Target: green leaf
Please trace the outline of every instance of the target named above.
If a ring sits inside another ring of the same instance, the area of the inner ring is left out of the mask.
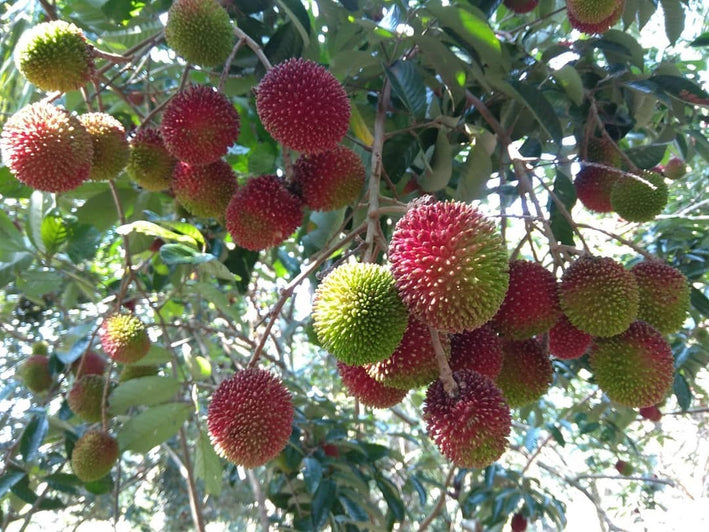
[[[20,445],[19,449],[25,463],[32,461],[35,457],[47,434],[49,428],[49,424],[45,415],[34,415],[25,428],[20,439]]]
[[[302,4],[299,0],[277,0],[278,5],[285,11],[289,18],[295,26],[303,42],[304,47],[308,46],[310,41],[309,34],[311,29],[310,20],[307,12]]]
[[[513,88],[513,96],[530,110],[546,133],[551,137],[559,147],[561,143],[561,139],[563,135],[561,125],[557,113],[540,90],[535,87],[516,80],[510,80],[507,85]]]
[[[214,260],[201,263],[197,267],[198,272],[207,277],[222,279],[228,281],[233,281],[238,280],[238,277],[229,270],[226,265],[222,263],[214,257]]]
[[[306,457],[304,460],[304,468],[303,475],[306,489],[309,493],[314,494],[319,486],[323,476],[323,470],[320,461],[312,457]]]
[[[64,242],[69,238],[70,232],[66,221],[59,214],[53,213],[49,213],[42,221],[40,229],[40,236],[47,254],[52,255],[56,253]]]
[[[443,80],[443,81],[452,94],[454,105],[462,101],[465,95],[464,83],[466,71],[468,67],[446,46],[438,38],[427,35],[414,35],[414,42],[423,50],[424,58],[428,67],[436,70]]]
[[[264,48],[264,53],[271,63],[275,65],[289,58],[299,56],[303,49],[303,41],[297,30],[291,22],[287,22],[280,27],[272,36]]]
[[[564,90],[570,99],[575,105],[579,106],[583,103],[584,97],[584,90],[581,78],[576,69],[572,66],[568,64],[553,72],[553,76]]]
[[[111,393],[109,397],[109,406],[111,413],[118,415],[123,413],[133,406],[143,405],[147,406],[160,404],[169,401],[177,393],[181,386],[180,382],[171,377],[155,376],[146,376],[129,380],[118,385]]]
[[[160,249],[159,254],[163,262],[168,265],[185,264],[195,265],[216,260],[215,256],[209,253],[198,252],[193,248],[177,243],[179,244],[165,244]]]
[[[638,67],[640,70],[644,70],[644,50],[637,40],[629,34],[622,31],[611,29],[604,33],[602,37],[599,40],[621,45],[627,51],[633,65]],[[606,54],[612,53],[607,50],[605,50]]]
[[[308,233],[302,237],[302,242],[306,249],[306,253],[321,250],[341,226],[344,219],[346,208],[333,211],[319,211],[311,212],[307,224]]]
[[[192,405],[184,403],[169,403],[150,408],[131,418],[122,426],[117,435],[120,450],[130,450],[140,453],[146,453],[154,447],[166,441],[176,434],[179,429],[189,417],[193,409]]]
[[[436,141],[435,148],[430,165],[426,169],[424,173],[419,180],[419,184],[424,191],[429,192],[434,192],[442,189],[449,183],[452,173],[453,155],[451,146],[448,140],[447,134],[443,128],[439,128]]]
[[[393,516],[395,521],[403,521],[405,514],[405,508],[397,489],[393,483],[380,474],[377,474],[376,479],[376,483],[380,490]]]
[[[312,523],[315,530],[320,530],[325,524],[329,515],[336,498],[337,486],[331,479],[325,479],[320,484],[312,499],[311,506],[311,511]]]
[[[679,0],[660,0],[664,13],[665,33],[671,45],[674,45],[679,38],[684,28],[684,22],[685,16],[683,7]]]
[[[693,41],[690,44],[690,46],[695,47],[702,47],[709,46],[709,32],[705,32],[698,37]]]
[[[119,220],[111,190],[107,189],[89,198],[75,213],[80,223],[88,224],[93,226],[99,231],[105,231],[115,224]],[[123,206],[132,205],[138,196],[139,192],[132,188],[118,188],[117,193],[119,200]]]
[[[552,232],[557,240],[563,244],[573,246],[574,244],[574,232],[566,217],[553,199],[549,198],[547,207],[550,217],[550,223]],[[576,193],[572,182],[566,174],[558,170],[554,183],[553,191],[556,196],[566,208],[568,213],[576,200]]]
[[[98,480],[90,482],[84,483],[84,488],[89,492],[95,495],[101,495],[112,492],[114,488],[114,481],[109,473],[102,478]]]
[[[391,83],[393,94],[401,100],[404,105],[411,113],[418,122],[424,118],[426,110],[426,89],[415,62],[397,60],[390,67],[386,67],[385,70],[387,77]]]
[[[42,238],[41,231],[42,224],[46,211],[54,206],[50,194],[35,190],[31,195],[28,212],[28,229],[27,234],[30,240],[39,251],[44,252],[46,251]]]
[[[554,439],[560,446],[564,447],[566,443],[565,439],[559,428],[552,424],[547,424],[547,428]]]
[[[365,509],[345,494],[340,494],[338,497],[339,502],[343,507],[348,515],[355,521],[365,523],[369,521],[369,515]]]
[[[628,149],[625,153],[638,168],[645,169],[651,169],[661,162],[664,157],[667,148],[667,144],[652,144]]]
[[[492,161],[490,156],[481,141],[481,137],[476,137],[475,143],[472,147],[460,172],[456,194],[456,199],[466,202],[469,202],[475,199],[480,199],[485,196],[486,184],[492,172]]]
[[[27,475],[23,470],[10,467],[6,471],[0,478],[0,499],[15,485],[24,477]]]
[[[692,306],[699,312],[706,317],[709,317],[709,300],[701,291],[696,288],[692,287],[690,294],[690,301]]]
[[[7,214],[2,210],[0,210],[0,252],[4,251],[17,252],[26,251],[26,247],[21,233]]]
[[[139,220],[116,228],[116,232],[121,235],[127,235],[133,232],[136,232],[161,239],[167,242],[173,241],[192,246],[197,247],[197,242],[193,236],[185,234],[179,234],[154,223],[144,220]]]
[[[153,365],[160,365],[172,361],[172,356],[169,350],[162,346],[157,344],[151,344],[150,348],[146,356],[130,365],[142,366]]]
[[[270,174],[274,172],[277,156],[277,149],[273,144],[266,142],[257,144],[249,151],[248,158],[248,171],[252,174],[257,175]]]
[[[23,292],[26,297],[38,299],[47,294],[57,291],[61,286],[63,278],[61,273],[53,271],[34,270],[24,271],[22,270],[17,273],[16,285]]]
[[[684,412],[690,408],[692,400],[692,393],[686,379],[678,372],[675,376],[673,386],[673,390],[679,405]]]
[[[649,80],[655,84],[668,94],[687,103],[695,105],[709,105],[709,93],[695,83],[683,77],[668,75],[663,75],[650,76]]]
[[[221,461],[219,457],[216,453],[210,441],[209,437],[205,431],[200,431],[197,442],[194,463],[195,475],[204,481],[205,491],[209,494],[217,496],[222,492],[222,475],[223,471]]]

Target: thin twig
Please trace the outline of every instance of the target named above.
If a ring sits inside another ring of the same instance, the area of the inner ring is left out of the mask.
[[[453,478],[456,468],[452,466],[443,484],[439,498],[435,506],[430,513],[420,525],[417,532],[424,532],[431,524],[441,511],[445,503],[446,497],[448,496],[447,489]]]

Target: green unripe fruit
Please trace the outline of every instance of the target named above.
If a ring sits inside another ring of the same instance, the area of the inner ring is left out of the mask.
[[[130,142],[130,152],[126,170],[130,178],[143,188],[150,191],[162,191],[170,188],[172,174],[178,160],[169,153],[165,146],[160,129],[145,128],[140,130]]]
[[[32,344],[32,355],[41,355],[48,356],[48,343],[44,341],[37,341]]]
[[[130,364],[136,362],[144,357],[150,349],[150,341],[145,326],[139,318],[131,314],[114,314],[105,319],[100,328],[99,335],[103,349],[109,357],[118,362]]]
[[[91,51],[82,31],[73,24],[62,21],[52,21],[39,24],[23,34],[16,47],[15,60],[17,67],[24,76],[41,90],[66,92],[80,88],[88,81],[93,70],[93,61]]]
[[[610,199],[613,210],[624,219],[631,222],[645,222],[653,219],[662,212],[668,201],[668,190],[661,175],[653,172],[643,172],[641,176],[624,176],[617,180],[612,186]]]
[[[93,151],[92,166],[88,177],[93,180],[109,180],[115,178],[125,167],[128,161],[129,153],[129,147],[125,135],[125,130],[122,124],[109,114],[98,113],[89,113],[79,116],[80,121],[92,138]]]
[[[111,469],[118,459],[119,453],[118,443],[114,438],[103,432],[95,431],[87,431],[75,444],[71,458],[72,468],[76,476],[83,482],[91,482],[102,478],[109,473]]]
[[[408,320],[407,311],[396,290],[393,276],[389,270],[377,264],[349,263],[338,267],[325,278],[316,291],[313,303],[313,317],[315,331],[323,347],[339,360],[349,365],[361,365],[382,360],[392,354],[402,339]]]
[[[216,0],[177,0],[168,11],[168,19],[165,29],[165,35],[167,44],[188,62],[205,68],[224,64],[234,45],[235,39],[228,13]]]
[[[495,380],[496,384],[502,392],[511,408],[520,407],[539,400],[545,394],[553,379],[553,368],[548,355],[540,343],[535,338],[522,341],[507,340],[503,342],[503,359],[501,371]]]
[[[72,412],[80,418],[88,422],[99,422],[102,418],[102,403],[105,380],[102,376],[89,374],[82,377],[75,382],[67,397],[67,401]]]
[[[688,314],[690,305],[690,286],[686,277],[678,270],[666,264],[654,261],[644,261],[634,266],[631,270],[637,281],[639,290],[639,304],[638,319],[648,323],[662,333],[667,334],[674,332],[681,328]]]
[[[32,355],[23,363],[18,372],[25,385],[34,393],[41,393],[46,391],[50,388],[53,381],[52,377],[49,371],[49,361],[46,355]]]

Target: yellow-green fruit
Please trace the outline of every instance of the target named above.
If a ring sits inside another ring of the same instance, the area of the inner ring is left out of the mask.
[[[503,359],[501,371],[495,380],[496,385],[500,388],[510,407],[514,408],[523,406],[539,400],[545,394],[553,379],[553,370],[550,358],[540,343],[535,339],[519,341],[508,340],[503,341]]]
[[[644,261],[634,266],[631,270],[636,279],[639,290],[639,304],[638,319],[648,323],[662,333],[667,334],[674,332],[681,328],[688,314],[690,305],[690,288],[687,278],[678,270],[666,264],[655,261]]]
[[[199,66],[208,67],[224,64],[234,45],[235,38],[228,13],[216,0],[176,0],[168,12],[168,18],[165,30],[166,43],[188,62]]]
[[[393,353],[403,337],[408,321],[407,311],[396,290],[391,272],[382,266],[374,264],[349,263],[338,267],[325,278],[316,291],[313,303],[313,322],[316,333],[323,347],[339,360],[347,364],[356,366],[383,360]]]
[[[48,356],[48,343],[44,341],[37,341],[32,344],[32,355],[41,355]]]
[[[93,70],[93,62],[91,50],[81,29],[73,24],[62,21],[52,21],[39,24],[24,33],[17,44],[15,58],[16,66],[24,76],[41,90],[65,92],[80,88],[89,80]]]
[[[177,159],[169,153],[165,146],[160,129],[146,128],[140,130],[130,142],[130,151],[126,169],[129,177],[139,185],[149,191],[161,191],[169,189],[174,168],[177,163]]]
[[[123,382],[137,378],[148,376],[153,376],[157,375],[159,371],[159,367],[154,365],[131,365],[124,367],[119,376],[119,382]]]
[[[633,274],[611,258],[584,256],[579,259],[568,268],[562,277],[559,289],[560,303],[563,311],[573,326],[594,336],[608,337],[619,334],[626,330],[637,317],[638,309],[638,286]]]
[[[18,372],[25,385],[34,393],[41,393],[47,391],[50,387],[53,381],[52,377],[49,371],[49,359],[44,355],[32,355],[23,363]]]
[[[103,349],[109,357],[118,362],[125,363],[133,363],[143,358],[150,349],[150,341],[145,326],[139,318],[131,314],[114,314],[105,319],[99,330],[99,335]]]
[[[73,413],[85,421],[90,422],[99,422],[102,418],[102,410],[101,408],[105,384],[105,380],[102,376],[96,375],[85,375],[75,382],[67,397],[68,404]]]
[[[612,186],[610,198],[613,210],[624,219],[631,222],[645,222],[653,219],[662,212],[668,201],[668,190],[663,179],[659,174],[652,172],[644,172],[639,176],[624,176],[617,180]]]
[[[118,459],[119,455],[119,450],[117,441],[112,437],[104,432],[96,431],[88,431],[77,441],[73,449],[71,460],[73,470],[76,476],[83,482],[91,482],[102,478],[109,473],[111,469]]]
[[[105,113],[95,112],[97,113],[89,113],[79,116],[80,121],[91,137],[93,149],[92,167],[88,178],[98,181],[113,179],[124,169],[128,161],[129,153],[129,147],[125,135],[125,130],[122,124],[112,116]]]

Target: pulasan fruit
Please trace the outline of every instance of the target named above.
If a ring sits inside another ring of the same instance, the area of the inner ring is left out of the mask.
[[[237,189],[237,178],[231,166],[222,159],[208,165],[194,166],[179,161],[174,170],[172,180],[172,189],[176,198],[191,215],[209,218],[224,219],[227,206],[231,198]]]
[[[504,0],[504,4],[508,9],[517,14],[522,14],[527,13],[533,10],[538,4],[540,0]]]
[[[126,166],[129,155],[129,146],[125,134],[125,130],[122,124],[112,116],[105,113],[96,112],[80,115],[79,120],[91,137],[93,149],[92,165],[89,178],[97,181],[114,179]]]
[[[538,400],[546,393],[553,379],[553,369],[550,359],[539,341],[535,339],[521,341],[503,340],[503,358],[501,371],[495,381],[505,397],[510,407],[514,408],[524,406]]]
[[[569,21],[572,27],[582,32],[590,34],[600,34],[605,32],[619,21],[625,5],[625,0],[567,0],[567,13]]]
[[[103,375],[106,367],[106,362],[104,358],[98,354],[92,351],[88,351],[72,363],[71,370],[74,375],[78,379],[85,375]]]
[[[102,376],[96,375],[85,375],[76,381],[67,396],[67,401],[72,412],[83,420],[91,423],[101,421],[102,417],[102,409],[103,395],[105,384],[105,380]]]
[[[172,175],[177,161],[166,149],[160,130],[152,128],[143,128],[130,141],[130,152],[126,170],[130,178],[143,188],[150,191],[161,191],[166,190],[170,187]]]
[[[46,355],[32,355],[25,360],[17,372],[25,385],[34,393],[41,393],[46,391],[51,387],[53,380],[52,376],[49,370],[49,361]]]
[[[574,359],[579,358],[584,355],[590,346],[592,341],[591,335],[575,327],[564,314],[559,320],[549,331],[549,349],[551,354],[557,358],[562,359]]]
[[[678,270],[664,263],[646,260],[633,266],[631,270],[638,284],[639,296],[639,302],[638,319],[648,323],[664,335],[680,330],[688,314],[690,306],[690,286],[686,277]]]
[[[612,212],[613,208],[611,204],[611,194],[612,188],[621,175],[620,173],[593,166],[584,166],[577,174],[574,181],[574,186],[577,197],[584,207],[593,211],[603,213]]]
[[[613,210],[624,219],[631,222],[644,222],[652,220],[661,213],[668,201],[668,190],[661,175],[654,172],[645,171],[641,175],[623,176],[612,185],[610,200]]]
[[[103,349],[110,358],[121,363],[133,363],[143,358],[149,350],[151,344],[144,324],[137,316],[130,314],[113,314],[104,320],[99,330],[99,336]]]
[[[363,366],[351,366],[338,361],[337,366],[338,372],[348,392],[363,404],[373,408],[389,408],[401,402],[409,391],[390,387],[380,383],[371,377]]]
[[[87,431],[75,444],[73,450],[71,459],[72,467],[75,475],[83,482],[90,482],[98,480],[108,474],[113,466],[117,462],[119,455],[119,449],[117,440],[104,432],[96,431]]]
[[[497,378],[502,366],[502,342],[494,328],[488,323],[477,329],[451,335],[451,355],[450,366],[453,371],[465,369],[473,370],[494,380]]]

